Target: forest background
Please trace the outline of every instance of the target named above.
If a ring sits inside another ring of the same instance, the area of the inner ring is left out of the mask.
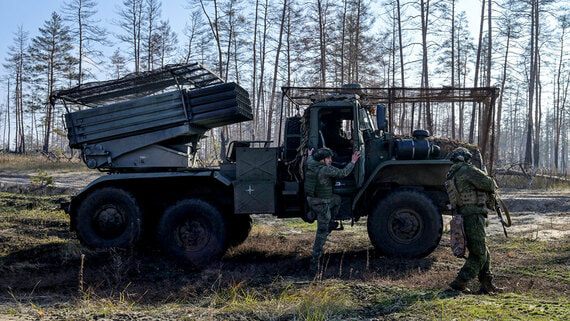
[[[566,175],[569,168],[570,112],[568,94],[570,74],[568,29],[570,25],[570,6],[563,0],[443,0],[437,1],[375,0],[187,0],[169,1],[167,6],[160,0],[63,0],[42,2],[49,10],[39,10],[29,3],[9,2],[2,15],[10,15],[14,6],[31,11],[30,16],[43,16],[43,23],[35,30],[29,30],[22,24],[4,27],[12,31],[12,39],[5,43],[0,74],[0,149],[5,152],[24,153],[39,151],[70,155],[62,117],[63,107],[46,103],[53,90],[72,87],[91,81],[119,78],[131,72],[142,72],[177,63],[200,62],[227,81],[235,81],[249,91],[254,111],[254,121],[215,129],[202,141],[200,155],[206,164],[213,164],[224,154],[226,144],[233,139],[271,140],[277,142],[281,109],[281,86],[320,86],[337,87],[347,83],[359,83],[366,87],[475,87],[496,86],[501,92],[493,109],[486,105],[446,104],[400,105],[391,112],[395,134],[409,134],[412,129],[424,128],[434,135],[462,140],[477,144],[482,136],[491,134],[482,129],[483,115],[492,114],[497,166],[520,164]],[[283,111],[287,117],[299,112],[292,106],[286,103]]]

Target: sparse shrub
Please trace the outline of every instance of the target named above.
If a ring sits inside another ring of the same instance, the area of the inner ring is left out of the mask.
[[[30,179],[32,183],[35,187],[39,189],[44,188],[52,189],[54,188],[53,181],[53,177],[49,175],[48,174],[48,173],[41,170],[42,169],[37,169],[38,176],[30,176]]]

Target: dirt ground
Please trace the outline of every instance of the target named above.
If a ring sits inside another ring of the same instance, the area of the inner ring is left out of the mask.
[[[447,299],[458,295],[446,287],[464,262],[451,256],[449,247],[448,218],[444,219],[444,235],[440,244],[432,254],[422,259],[390,259],[377,254],[369,243],[364,219],[340,232],[332,232],[325,248],[325,263],[317,283],[308,271],[310,252],[314,238],[315,227],[298,220],[281,220],[268,216],[255,216],[253,231],[243,245],[229,250],[222,260],[201,271],[185,271],[173,265],[152,246],[128,251],[92,251],[81,246],[69,228],[67,217],[52,204],[8,195],[3,205],[30,211],[39,210],[52,211],[51,216],[22,218],[9,212],[0,232],[0,265],[0,320],[170,320],[174,319],[205,320],[289,320],[314,319],[304,315],[285,312],[280,316],[275,307],[288,302],[286,293],[293,292],[290,300],[297,302],[299,296],[314,293],[319,297],[333,296],[335,304],[347,295],[359,302],[356,306],[344,307],[319,320],[338,320],[348,318],[355,320],[416,320],[433,319],[426,313],[405,314],[406,309],[418,302]],[[490,217],[488,230],[489,240],[498,285],[504,287],[514,302],[530,298],[556,297],[570,290],[570,190],[528,190],[502,189],[501,193],[511,212],[513,224],[506,239],[496,217]],[[100,173],[67,173],[53,176],[55,187],[77,192]],[[11,175],[0,175],[2,190],[20,193],[30,191],[28,172]],[[570,314],[567,300],[560,303],[562,312],[551,310],[546,316],[558,317]],[[261,300],[273,308],[264,315]],[[467,302],[472,298],[461,296],[458,302]],[[25,242],[16,249],[15,242]]]

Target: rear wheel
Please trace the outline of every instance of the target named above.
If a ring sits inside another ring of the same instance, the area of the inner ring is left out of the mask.
[[[226,228],[221,214],[215,207],[204,201],[197,199],[187,199],[179,202],[166,209],[160,221],[158,229],[158,238],[164,252],[179,263],[185,266],[202,267],[223,255],[226,248]]]
[[[237,246],[243,243],[247,238],[251,230],[252,226],[252,218],[248,215],[233,215],[226,219],[228,246],[233,247]]]
[[[78,208],[75,227],[77,232],[78,237],[83,244],[93,248],[127,248],[131,247],[138,242],[140,236],[142,224],[142,213],[135,198],[128,192],[120,188],[106,187],[91,192],[81,203]]]
[[[411,257],[423,257],[431,253],[439,243],[442,233],[442,217],[432,202],[425,194],[415,191],[395,191],[380,202],[368,218],[368,232],[371,242],[379,251],[388,256]]]

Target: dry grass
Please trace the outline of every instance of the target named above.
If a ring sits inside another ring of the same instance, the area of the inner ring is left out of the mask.
[[[570,189],[570,182],[558,180],[550,178],[537,176],[533,178],[532,183],[530,188],[534,190],[542,190],[546,189],[551,190]],[[524,188],[528,184],[528,180],[525,176],[505,175],[497,175],[495,178],[498,184],[502,188]]]
[[[50,158],[38,153],[33,153],[24,155],[16,154],[0,153],[0,171],[36,171],[39,169],[43,171],[52,171],[56,170],[61,171],[85,171],[89,170],[82,161],[77,158],[68,159],[64,157],[58,158]]]
[[[152,248],[136,251],[90,251],[80,246],[69,229],[67,218],[56,206],[57,197],[43,197],[0,193],[0,318],[56,320],[112,319],[117,320],[137,319],[158,320],[186,319],[191,320],[401,320],[471,320],[538,319],[567,320],[570,316],[570,303],[566,295],[570,290],[569,270],[570,240],[546,241],[523,238],[513,238],[506,242],[503,237],[491,237],[489,242],[498,284],[507,288],[507,293],[495,297],[464,294],[448,290],[447,284],[455,275],[463,262],[450,254],[447,233],[434,253],[423,259],[390,259],[377,255],[367,240],[364,221],[341,232],[333,232],[325,247],[324,263],[318,276],[308,273],[309,260],[316,226],[293,219],[279,220],[272,217],[256,217],[250,237],[240,246],[229,250],[222,260],[200,272],[188,273],[171,264]]]

